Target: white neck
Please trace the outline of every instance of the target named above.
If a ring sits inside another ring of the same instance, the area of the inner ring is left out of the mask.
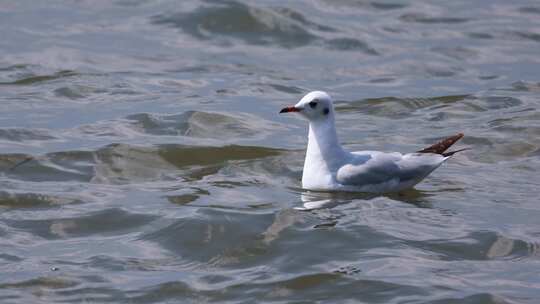
[[[335,181],[335,176],[338,168],[342,166],[343,162],[346,158],[347,152],[344,151],[338,140],[333,117],[329,117],[324,120],[311,121],[309,125],[309,131],[308,142],[304,167],[302,182],[304,188],[324,188]]]

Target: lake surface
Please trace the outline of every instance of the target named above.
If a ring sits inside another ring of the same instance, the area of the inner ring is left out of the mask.
[[[540,287],[540,3],[536,1],[355,1],[349,0],[282,1],[14,1],[0,1],[0,303],[252,303],[256,302],[289,303],[539,303]],[[278,115],[279,108],[296,103],[307,91],[326,90],[336,99],[338,131],[345,148],[413,152],[460,131],[467,136],[455,146],[473,148],[457,155],[412,190],[393,195],[375,196],[303,192],[300,186],[307,129],[306,122],[293,115]],[[310,211],[297,211],[306,203],[325,207]]]

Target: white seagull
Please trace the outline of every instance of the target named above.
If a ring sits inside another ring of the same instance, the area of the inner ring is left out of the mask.
[[[463,137],[462,133],[449,137],[434,145],[416,152],[404,154],[397,152],[363,151],[349,152],[344,150],[339,143],[335,127],[335,120],[333,103],[331,97],[324,91],[315,91],[307,94],[294,106],[283,108],[280,113],[296,112],[309,121],[309,132],[307,149],[302,178],[302,187],[307,190],[365,192],[374,193],[397,192],[412,187],[421,181],[455,153],[466,149],[449,152],[445,152],[450,146]]]

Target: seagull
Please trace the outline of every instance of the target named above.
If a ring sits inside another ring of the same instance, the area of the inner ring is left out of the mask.
[[[296,113],[309,121],[308,141],[302,179],[302,189],[318,191],[337,191],[379,193],[398,192],[415,186],[454,154],[467,149],[445,152],[452,145],[465,135],[461,133],[451,136],[431,146],[413,153],[404,154],[397,152],[363,151],[349,152],[343,149],[338,140],[335,125],[335,115],[332,99],[328,93],[321,91],[313,91],[304,96],[296,105],[283,108],[279,113]]]

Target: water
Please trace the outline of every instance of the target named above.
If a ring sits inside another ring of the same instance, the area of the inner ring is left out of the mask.
[[[0,303],[103,303],[253,302],[470,303],[537,303],[540,296],[540,187],[540,52],[540,7],[537,1],[275,1],[59,1],[1,1],[0,11]],[[418,150],[447,135],[463,131],[466,135],[459,145],[473,148],[456,156],[410,192],[385,196],[302,192],[300,182],[306,138],[306,123],[295,116],[279,116],[277,112],[313,89],[327,90],[337,101],[338,131],[347,149]],[[307,202],[328,207],[308,212],[294,210]]]

